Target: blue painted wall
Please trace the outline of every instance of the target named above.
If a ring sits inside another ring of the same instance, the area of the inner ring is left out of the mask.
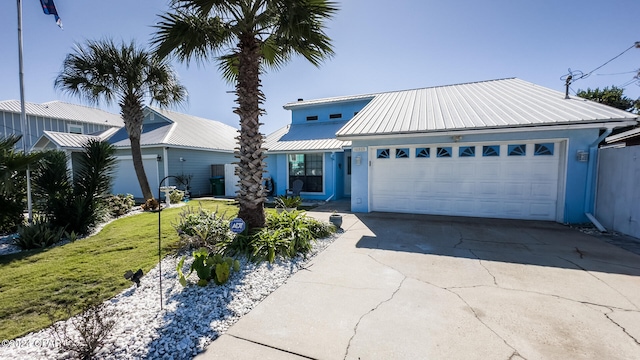
[[[587,194],[587,184],[593,181],[594,173],[588,171],[590,161],[595,169],[596,156],[590,156],[589,162],[578,162],[576,155],[578,151],[587,151],[599,135],[599,129],[578,129],[574,130],[553,130],[501,133],[488,133],[473,135],[464,135],[460,144],[491,141],[531,140],[536,139],[568,139],[565,192],[564,223],[583,223],[589,221],[584,214],[586,210],[593,207],[593,199],[591,194]],[[368,176],[368,152],[358,152],[354,151],[352,155],[352,173],[351,210],[355,212],[368,212],[369,193],[368,188],[369,181]],[[352,147],[355,151],[359,147],[412,144],[424,144],[451,143],[451,134],[442,136],[422,136],[353,141]],[[357,165],[357,157],[360,157],[360,165]]]
[[[370,100],[356,100],[358,101],[346,102],[338,102],[331,104],[308,106],[292,109],[292,124],[301,124],[334,121],[348,121],[353,117],[355,113],[361,110]],[[330,114],[342,114],[342,117],[338,119],[330,119]],[[307,116],[318,116],[318,120],[307,121]]]
[[[301,192],[301,196],[305,199],[312,200],[325,200],[330,199],[334,200],[344,197],[344,170],[344,156],[342,152],[323,152],[324,163],[323,174],[324,174],[323,183],[324,193]],[[269,154],[265,160],[266,166],[264,177],[271,177],[273,181],[276,190],[275,195],[285,195],[288,188],[288,171],[287,154]],[[294,152],[298,154],[305,152]]]

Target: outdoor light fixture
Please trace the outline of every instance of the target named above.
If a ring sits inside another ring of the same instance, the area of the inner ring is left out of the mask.
[[[161,155],[157,155],[156,159],[158,162],[162,161],[162,156]]]
[[[452,136],[452,137],[455,142],[459,142],[462,138],[462,136],[460,135],[456,135]]]
[[[582,162],[587,162],[589,157],[589,153],[586,151],[582,150],[578,150],[577,153],[577,161]]]

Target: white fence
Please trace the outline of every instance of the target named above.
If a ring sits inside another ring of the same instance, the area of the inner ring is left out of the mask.
[[[635,237],[640,239],[640,146],[629,146],[631,147],[599,149],[599,156],[598,179],[595,214],[597,219],[610,231],[612,230]]]

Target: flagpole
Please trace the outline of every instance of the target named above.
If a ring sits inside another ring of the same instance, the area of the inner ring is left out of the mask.
[[[29,135],[27,130],[28,126],[26,115],[24,88],[23,56],[22,31],[22,0],[17,0],[18,22],[18,32],[19,72],[20,94],[21,115],[22,141],[24,154],[27,155],[28,151],[27,144],[28,135]],[[31,192],[30,170],[28,166],[26,170],[27,194],[28,222],[32,224],[33,214]]]

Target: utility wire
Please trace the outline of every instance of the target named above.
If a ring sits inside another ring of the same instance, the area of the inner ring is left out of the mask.
[[[569,73],[562,76],[560,80],[567,81],[568,84],[577,80],[583,79],[589,77],[593,73],[621,56],[633,48],[640,48],[640,41],[638,41],[617,55],[591,71],[585,74],[578,70],[573,72],[570,68]]]

